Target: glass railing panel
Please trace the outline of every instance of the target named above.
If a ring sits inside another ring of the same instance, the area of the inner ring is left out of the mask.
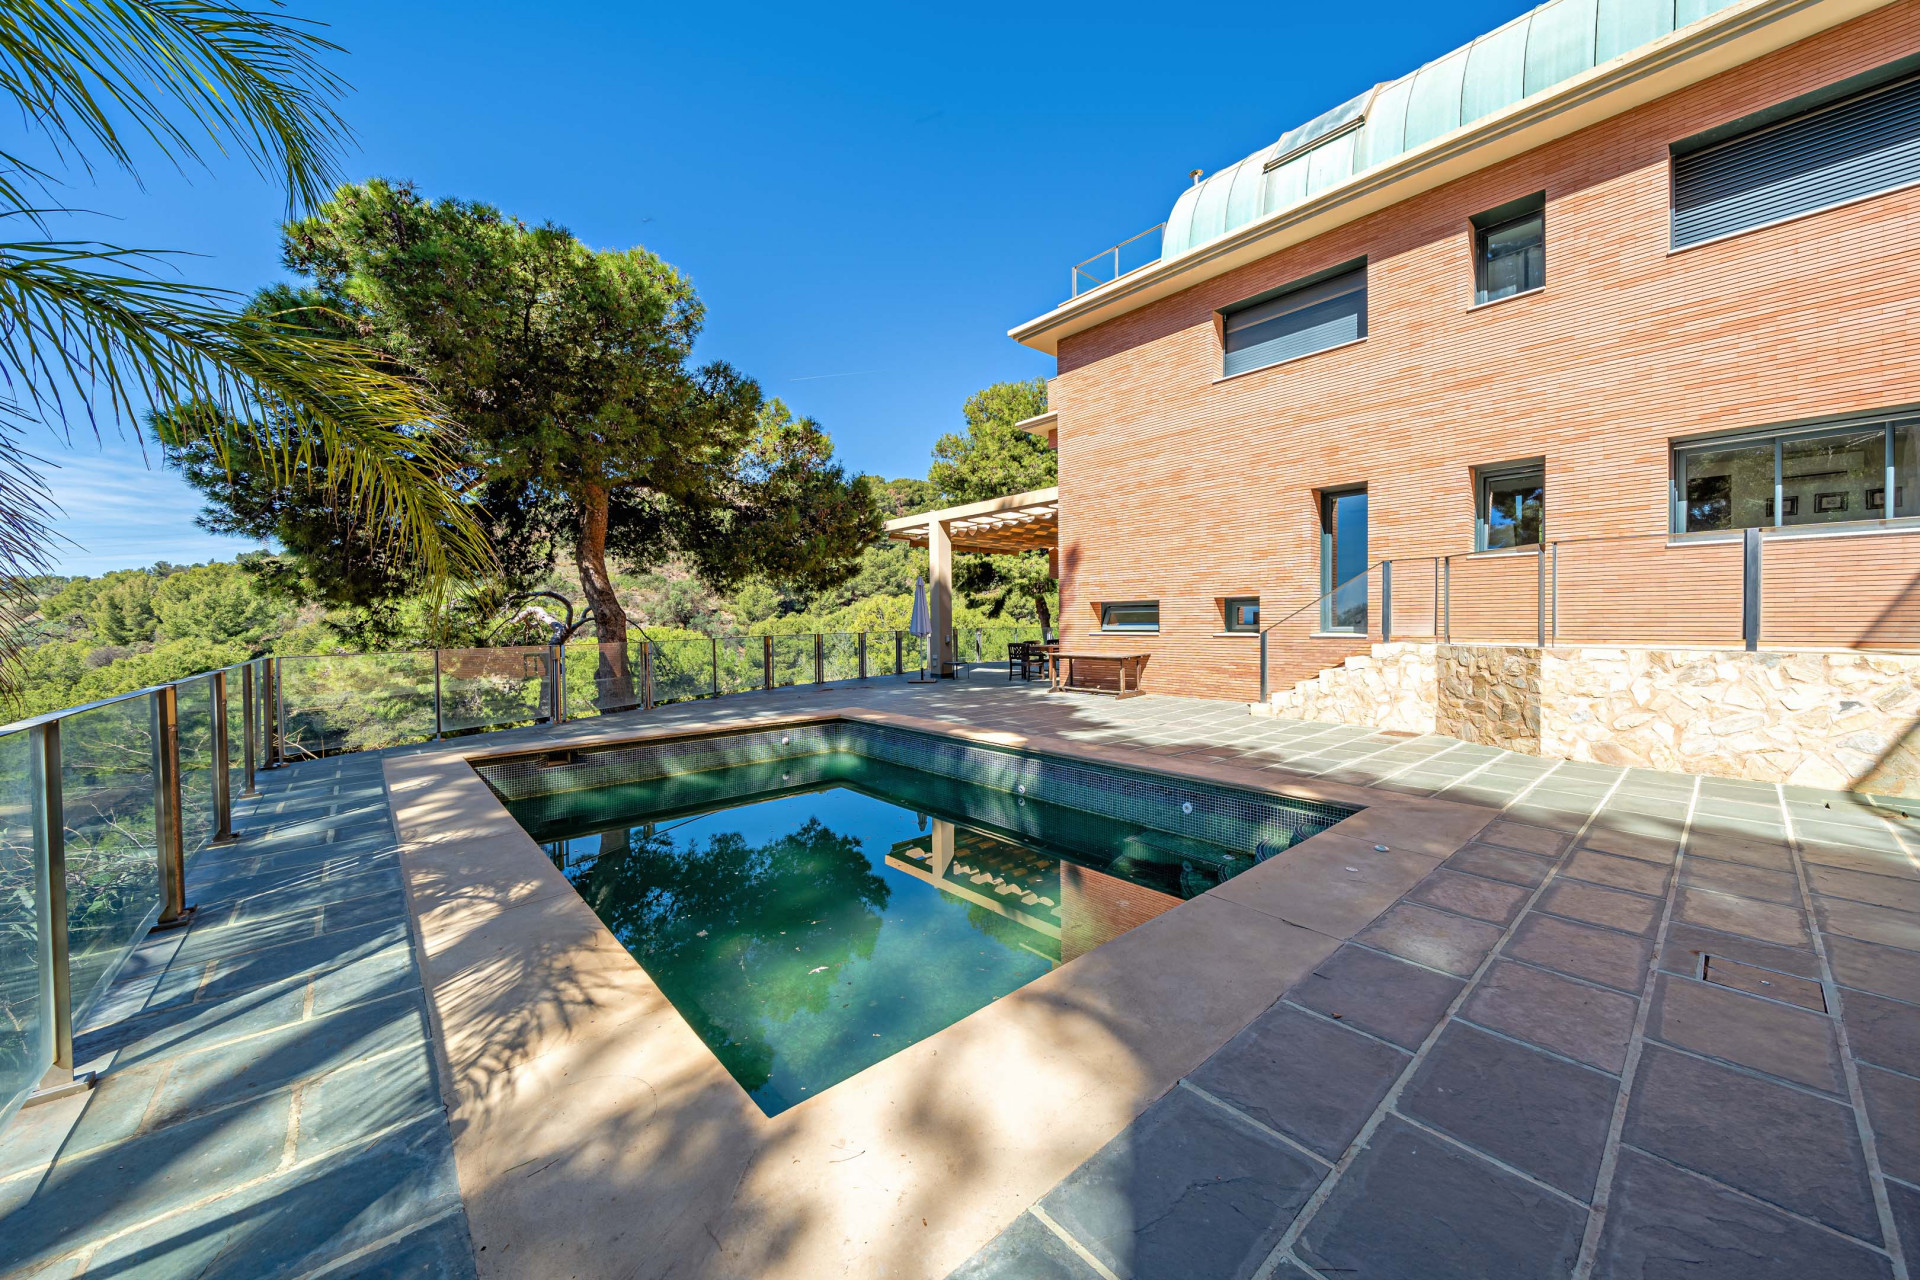
[[[183,849],[185,856],[190,857],[206,847],[216,828],[216,817],[213,806],[213,696],[211,676],[176,685],[179,759],[180,763]]]
[[[1739,646],[1743,637],[1743,553],[1740,541],[1671,542],[1665,534],[1562,542],[1549,548],[1548,630],[1550,643]]]
[[[434,732],[434,663],[431,651],[374,654],[296,656],[279,659],[283,755],[289,761],[431,740]],[[464,654],[496,651],[446,651]]]
[[[735,635],[721,635],[713,641],[716,667],[715,686],[719,693],[748,692],[763,688],[764,678],[763,644],[760,636]]]
[[[504,646],[495,648],[448,650],[440,651],[441,715],[442,732],[451,733],[497,728],[549,720],[551,650],[544,646]]]
[[[839,681],[854,680],[860,678],[860,636],[856,633],[828,633],[822,637],[825,677],[826,681]]]
[[[1542,612],[1542,558],[1536,549],[1497,551],[1450,557],[1446,571],[1449,593],[1449,637],[1452,643],[1532,646],[1538,642]]]
[[[1920,650],[1920,582],[1916,582],[1916,566],[1920,566],[1920,530],[1888,529],[1865,536],[1838,537],[1767,533],[1762,542],[1761,604],[1761,645],[1772,648],[1854,648],[1878,650]]]
[[[245,707],[242,670],[237,667],[226,671],[227,741],[230,797],[238,798],[244,789]]]
[[[75,714],[62,721],[62,781],[68,925],[73,1021],[77,1028],[129,949],[140,940],[161,901],[156,851],[155,772],[156,760],[151,696],[138,696]]]
[[[905,647],[904,642],[896,649],[896,631],[876,631],[868,634],[869,676],[896,676],[900,673]]]
[[[1395,560],[1391,567],[1390,619],[1383,603],[1381,627],[1384,634],[1390,622],[1390,640],[1429,643],[1437,638],[1440,615],[1439,604],[1441,585],[1438,559]]]
[[[41,1006],[40,938],[37,915],[40,886],[35,870],[37,856],[32,835],[33,801],[29,786],[28,731],[0,735],[0,1130],[21,1100],[38,1082],[53,1060],[50,1028]]]
[[[709,696],[713,693],[714,645],[707,638],[677,638],[652,641],[652,667],[655,704],[689,701]]]
[[[773,683],[775,688],[814,682],[814,636],[810,633],[793,635],[777,635],[772,637],[772,660]]]
[[[570,719],[639,708],[642,704],[644,671],[640,643],[574,642],[566,646],[566,714]]]

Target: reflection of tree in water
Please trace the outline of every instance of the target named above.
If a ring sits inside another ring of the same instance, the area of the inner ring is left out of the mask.
[[[812,972],[872,956],[890,891],[854,838],[836,834],[814,818],[796,831],[756,847],[733,831],[677,845],[669,835],[637,829],[603,834],[600,857],[568,873],[582,896],[642,965],[745,1088],[752,1092],[768,1083],[775,1053],[759,1032],[800,1012],[824,1013],[838,974]]]

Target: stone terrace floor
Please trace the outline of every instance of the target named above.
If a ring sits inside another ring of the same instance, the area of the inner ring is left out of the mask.
[[[983,669],[970,684],[873,683],[860,702],[977,728],[1039,733],[1327,778],[1392,794],[1438,795],[1503,810],[1498,819],[1004,1231],[958,1277],[1553,1277],[1919,1277],[1897,1241],[1920,1263],[1920,822],[1911,803],[1538,759],[1443,739],[1252,717],[1241,704],[1154,697],[1115,702],[1008,684]],[[190,868],[196,923],[147,941],[85,1031],[79,1053],[106,1071],[94,1092],[22,1113],[0,1135],[0,1276],[471,1276],[475,1269],[434,1075],[377,756],[311,763],[263,775],[263,796],[238,808],[241,843],[201,855]],[[635,727],[808,708],[805,687],[635,714]],[[606,722],[490,735],[489,742],[561,740]]]

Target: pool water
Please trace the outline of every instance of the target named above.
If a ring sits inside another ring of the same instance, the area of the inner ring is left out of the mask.
[[[1254,854],[841,752],[800,762],[753,764],[511,801],[510,808],[766,1115],[778,1114],[1254,864]],[[1014,805],[1021,833],[991,821]]]

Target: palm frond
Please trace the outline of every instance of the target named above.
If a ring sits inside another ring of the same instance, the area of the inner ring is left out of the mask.
[[[18,658],[30,638],[31,620],[36,610],[35,578],[52,571],[47,552],[57,536],[50,525],[52,497],[35,464],[41,461],[22,449],[23,418],[16,405],[0,399],[0,709],[9,708],[17,702],[24,678]]]
[[[206,0],[9,0],[0,7],[0,93],[17,101],[27,122],[67,160],[86,166],[92,148],[134,173],[133,143],[142,137],[175,162],[201,162],[232,147],[286,190],[290,208],[315,203],[330,190],[348,129],[331,104],[346,86],[321,63],[321,56],[339,50],[310,22],[283,17],[276,2],[267,12]],[[39,185],[46,175],[19,157],[0,150],[0,205],[26,208],[25,185]]]

